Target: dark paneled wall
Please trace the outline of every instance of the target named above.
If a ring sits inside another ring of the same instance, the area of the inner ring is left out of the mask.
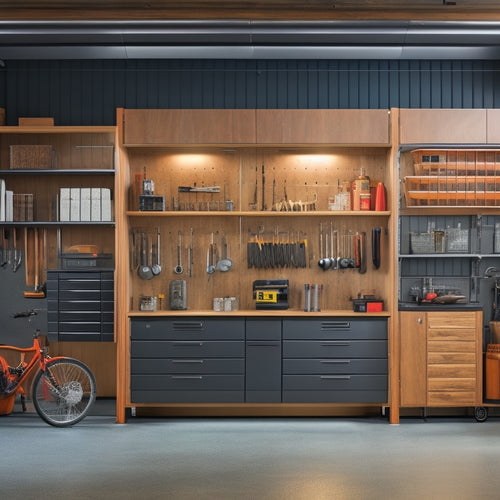
[[[79,61],[7,61],[5,67],[0,69],[0,106],[7,109],[7,124],[17,124],[17,116],[54,116],[57,125],[114,125],[116,107],[137,108],[386,108],[394,107],[431,108],[500,108],[500,61],[429,61],[267,60],[263,61],[243,60],[84,60]]]

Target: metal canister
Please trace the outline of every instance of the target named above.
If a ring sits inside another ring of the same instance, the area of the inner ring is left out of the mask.
[[[360,210],[370,210],[371,197],[370,193],[362,193],[358,196],[360,196]]]
[[[217,297],[213,299],[213,310],[217,312],[221,312],[223,310],[224,306],[224,299],[220,297]]]

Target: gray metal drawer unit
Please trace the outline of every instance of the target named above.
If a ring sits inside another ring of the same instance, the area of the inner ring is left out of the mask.
[[[64,272],[64,271],[48,270],[47,275],[48,332],[49,341],[114,341],[114,280],[112,271],[97,271],[93,272],[81,271]]]
[[[131,401],[138,403],[221,403],[244,402],[245,368],[244,319],[218,318],[135,318],[131,320]]]
[[[386,403],[388,397],[387,322],[385,318],[317,318],[313,319],[283,319],[283,376],[282,401],[286,403]]]
[[[246,385],[246,402],[253,403],[281,403],[282,361],[282,323],[281,318],[262,319],[258,318],[246,318],[246,375],[245,379]]]

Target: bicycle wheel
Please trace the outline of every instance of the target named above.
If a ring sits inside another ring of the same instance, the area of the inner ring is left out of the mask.
[[[49,360],[46,365],[45,371],[39,371],[33,382],[33,401],[35,409],[41,418],[50,425],[61,427],[71,426],[81,421],[87,414],[95,399],[96,385],[94,376],[88,367],[80,361],[72,358],[60,358],[62,359]]]

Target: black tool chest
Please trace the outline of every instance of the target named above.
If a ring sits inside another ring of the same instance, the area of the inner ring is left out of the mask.
[[[114,282],[113,271],[71,271],[47,270],[48,333],[49,341],[114,341]]]
[[[148,318],[131,318],[131,402],[138,403],[386,403],[388,398],[388,369],[387,318],[317,318],[311,319],[289,318]]]

